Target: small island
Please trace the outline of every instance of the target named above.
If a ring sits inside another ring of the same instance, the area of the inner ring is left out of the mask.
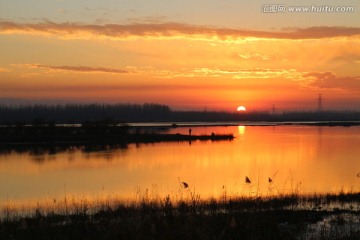
[[[132,127],[124,124],[120,125],[116,124],[100,123],[92,123],[90,124],[83,124],[75,126],[42,124],[42,125],[20,125],[5,126],[0,128],[0,143],[7,145],[72,145],[103,144],[117,144],[146,143],[194,141],[206,141],[233,140],[234,136],[231,134],[218,134],[202,135],[158,133],[158,132],[150,130],[144,130],[140,127]]]

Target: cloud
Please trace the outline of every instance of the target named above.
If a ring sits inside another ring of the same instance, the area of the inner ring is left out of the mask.
[[[259,53],[251,54],[240,54],[234,53],[231,58],[244,60],[261,61],[268,61],[273,60],[268,55],[258,54]]]
[[[355,76],[337,77],[335,73],[329,72],[311,72],[309,73],[303,74],[303,78],[310,80],[309,86],[318,87],[316,88],[334,89],[349,90],[356,91],[360,91],[360,78],[359,76]]]
[[[218,84],[212,84],[208,85],[200,84],[144,84],[141,85],[129,83],[123,84],[85,84],[71,85],[62,83],[57,84],[56,88],[52,85],[43,84],[39,85],[31,84],[16,85],[4,84],[1,85],[1,90],[8,92],[12,91],[21,92],[50,92],[54,91],[59,92],[76,92],[83,91],[96,93],[97,92],[112,92],[137,93],[141,92],[167,94],[165,93],[177,94],[186,93],[204,91],[214,92],[225,91],[239,91],[248,90],[252,91],[256,90],[260,90],[259,85],[254,83],[249,83],[240,83],[228,85]],[[274,88],[273,84],[269,83],[264,83],[261,87],[270,88]],[[288,90],[290,86],[280,86],[276,86],[277,89],[284,89]]]
[[[135,67],[127,67],[127,69],[132,70],[139,74],[145,74],[149,76],[153,76],[157,78],[169,79],[182,78],[208,78],[212,77],[217,78],[238,79],[268,79],[272,78],[297,79],[301,77],[301,73],[294,69],[287,69],[265,68],[215,68],[217,67],[211,68],[204,67],[202,68],[195,68],[189,69],[185,68],[177,70],[172,70],[158,69],[151,67],[145,67],[141,68]]]
[[[89,72],[102,73],[111,73],[115,74],[124,73],[129,73],[128,71],[124,70],[109,68],[100,67],[96,67],[76,66],[50,66],[46,65],[34,64],[35,65],[31,65],[31,67],[40,68],[45,68],[53,70],[68,71],[81,72],[85,73]]]
[[[168,79],[181,78],[191,78],[198,77],[202,78],[213,77],[224,77],[236,79],[254,79],[277,78],[282,77],[280,78],[292,79],[301,77],[301,73],[294,69],[261,68],[205,68],[199,68],[172,70],[160,69],[149,66],[147,67],[126,66],[126,70],[101,67],[73,66],[54,66],[38,64],[11,64],[12,67],[31,69],[36,69],[40,68],[58,71],[69,71],[85,73],[91,72],[119,74],[134,73],[141,75],[152,76],[152,77]]]
[[[193,70],[193,74],[197,74],[194,76],[205,76],[209,77],[226,76],[224,75],[230,76],[235,79],[255,79],[276,78],[280,77],[287,78],[293,78],[298,76],[298,72],[293,69],[288,70],[282,69],[260,68],[237,69],[229,69],[209,68],[197,68]]]
[[[5,68],[1,67],[0,68],[0,73],[3,72],[8,72],[9,70]]]
[[[356,63],[360,62],[360,54],[358,53],[353,53],[354,49],[351,49],[352,52],[350,53],[346,53],[346,52],[341,54],[341,55],[336,56],[331,60],[335,61],[338,61],[348,63]]]
[[[65,38],[85,39],[90,38],[103,38],[116,39],[139,38],[177,38],[181,37],[196,38],[203,38],[210,39],[215,38],[219,40],[232,40],[242,38],[289,39],[316,39],[340,37],[360,36],[360,28],[352,27],[321,27],[299,28],[290,28],[279,31],[261,31],[247,30],[201,26],[177,23],[134,23],[125,25],[117,24],[92,25],[67,22],[68,23],[56,23],[48,21],[40,23],[19,23],[7,21],[0,21],[0,34],[29,34],[55,36]]]

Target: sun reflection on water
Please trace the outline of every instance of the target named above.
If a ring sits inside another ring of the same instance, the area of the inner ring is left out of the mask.
[[[238,131],[239,135],[244,135],[245,134],[246,126],[238,126]]]

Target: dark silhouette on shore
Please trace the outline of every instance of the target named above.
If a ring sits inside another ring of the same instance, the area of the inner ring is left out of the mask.
[[[194,135],[178,134],[158,133],[150,132],[140,133],[142,132],[140,127],[131,127],[125,124],[119,125],[107,122],[99,122],[97,123],[85,123],[79,126],[47,125],[49,124],[39,125],[13,125],[4,127],[0,127],[0,144],[7,146],[32,145],[63,145],[67,146],[121,144],[124,145],[132,143],[145,143],[168,142],[195,141],[199,140],[204,141],[209,140],[213,141],[222,140],[231,140],[235,137],[231,134]]]

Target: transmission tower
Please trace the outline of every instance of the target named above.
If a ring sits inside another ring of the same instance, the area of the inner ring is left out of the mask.
[[[317,110],[318,112],[322,112],[323,110],[323,101],[322,96],[320,93],[319,96],[317,100]]]
[[[273,104],[272,107],[272,115],[274,115],[276,113],[275,104]]]

